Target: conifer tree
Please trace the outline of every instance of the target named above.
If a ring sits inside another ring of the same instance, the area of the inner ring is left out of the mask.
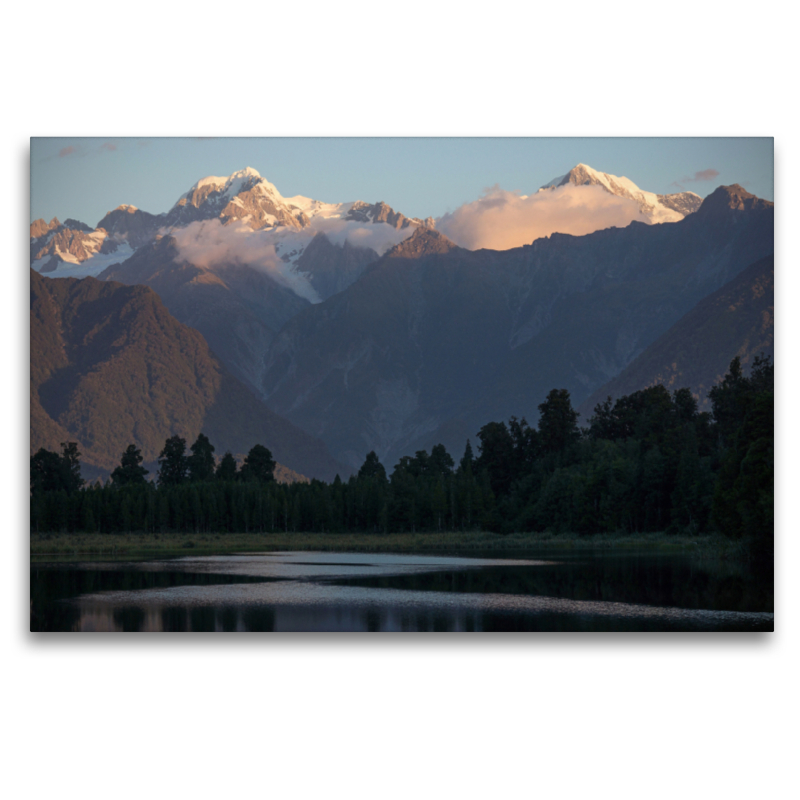
[[[539,405],[540,417],[538,428],[539,440],[541,448],[545,453],[553,453],[562,451],[569,445],[577,441],[580,435],[577,423],[578,415],[572,408],[568,389],[553,389],[549,393],[545,402]]]
[[[514,478],[512,467],[514,456],[514,446],[512,438],[505,423],[491,422],[483,426],[478,433],[480,454],[475,464],[476,471],[486,471],[492,491],[496,495],[504,495],[508,493],[511,483]]]
[[[131,485],[145,485],[146,481],[144,476],[149,472],[141,466],[143,459],[141,452],[134,444],[130,444],[122,455],[120,466],[116,467],[111,474],[111,478],[112,484],[116,486]]]
[[[217,481],[231,482],[237,479],[237,464],[235,459],[229,451],[224,454],[217,467],[215,476]]]
[[[31,493],[36,495],[41,493],[57,491],[62,488],[62,469],[61,460],[57,453],[40,448],[35,455],[30,457],[30,481]]]
[[[459,472],[463,474],[472,473],[474,462],[474,458],[470,440],[467,438],[464,454],[459,463]]]
[[[84,481],[81,476],[80,469],[80,453],[76,442],[62,442],[62,462],[64,490],[69,494],[79,491],[84,486]]]
[[[262,445],[256,444],[249,452],[243,463],[240,473],[241,479],[247,482],[252,482],[264,484],[269,483],[274,481],[274,474],[275,462],[272,457],[270,450]]]
[[[213,480],[215,473],[214,447],[206,436],[201,432],[190,449],[192,454],[187,458],[188,465],[189,479],[193,482],[199,482]]]
[[[358,475],[359,478],[376,478],[384,484],[387,480],[386,471],[384,467],[381,463],[375,451],[370,451],[367,455],[363,464],[359,470]]]
[[[164,447],[159,455],[158,487],[179,485],[186,480],[188,466],[185,454],[186,448],[186,440],[176,435],[166,440]]]
[[[454,466],[454,462],[451,456],[447,452],[443,444],[439,443],[433,447],[428,462],[428,471],[430,475],[440,477],[445,477],[450,475]]]

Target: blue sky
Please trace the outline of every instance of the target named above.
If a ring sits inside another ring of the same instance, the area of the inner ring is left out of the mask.
[[[226,175],[248,166],[255,168],[285,196],[300,194],[328,202],[382,200],[408,216],[437,217],[479,197],[485,189],[497,185],[508,191],[530,192],[581,162],[601,171],[627,177],[646,190],[669,194],[684,188],[705,197],[720,184],[738,183],[760,197],[774,200],[772,138],[260,138],[31,138],[31,219],[74,218],[94,226],[106,212],[125,202],[155,214],[166,211],[197,180],[207,175]]]

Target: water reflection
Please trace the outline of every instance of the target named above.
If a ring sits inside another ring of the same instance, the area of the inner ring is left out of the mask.
[[[772,589],[736,564],[706,564],[675,556],[616,557],[605,554],[553,559],[520,558],[512,559],[304,553],[274,553],[137,562],[38,565],[31,568],[32,630],[119,631],[454,631],[773,630]]]
[[[699,566],[685,559],[660,558],[652,556],[625,558],[574,557],[556,562],[540,562],[537,569],[512,564],[503,566],[488,565],[478,570],[453,570],[445,568],[435,573],[353,577],[337,580],[338,584],[383,589],[393,588],[414,591],[431,591],[457,593],[543,595],[575,600],[619,602],[659,606],[677,606],[686,608],[737,611],[772,611],[772,586],[747,575],[738,565]]]

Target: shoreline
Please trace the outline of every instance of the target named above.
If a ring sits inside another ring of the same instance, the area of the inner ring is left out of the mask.
[[[203,534],[181,533],[155,534],[136,533],[122,534],[30,534],[30,561],[84,559],[88,556],[135,557],[139,558],[198,555],[227,555],[246,552],[299,551],[335,551],[389,553],[431,553],[452,554],[474,551],[503,553],[509,551],[532,550],[618,551],[622,552],[643,551],[657,553],[692,554],[722,558],[740,558],[744,552],[743,543],[731,540],[718,534],[688,535],[657,533],[629,534],[598,534],[591,536],[568,533],[520,533],[503,535],[484,532],[445,532],[439,533],[349,534],[323,533],[283,533],[279,534],[237,533]]]

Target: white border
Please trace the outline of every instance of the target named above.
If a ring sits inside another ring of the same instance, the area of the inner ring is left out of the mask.
[[[400,6],[242,4],[214,9],[181,3],[168,6],[147,1],[131,7],[86,2],[66,12],[51,2],[16,10],[11,46],[3,51],[5,189],[2,193],[4,240],[16,243],[6,265],[2,336],[12,377],[3,406],[15,453],[2,464],[5,505],[16,509],[6,532],[4,599],[4,749],[10,794],[129,797],[232,794],[247,789],[295,795],[506,796],[519,792],[564,797],[781,797],[790,784],[797,702],[797,609],[787,565],[796,563],[797,546],[787,512],[796,426],[789,399],[797,396],[789,342],[794,342],[795,245],[787,229],[796,215],[797,138],[792,29],[775,4],[738,8],[572,3],[559,12],[555,8],[404,3]],[[34,637],[26,633],[27,551],[20,500],[25,491],[27,337],[24,232],[27,228],[29,135],[293,135],[322,133],[337,135],[775,135],[778,280],[779,464],[777,633],[770,636],[550,636],[450,638],[264,637],[96,640]]]

